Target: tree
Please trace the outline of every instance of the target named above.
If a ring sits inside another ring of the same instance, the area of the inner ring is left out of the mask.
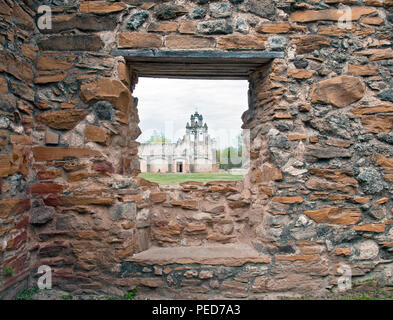
[[[145,143],[170,143],[170,140],[166,138],[164,134],[163,133],[159,134],[158,133],[155,129],[154,132],[152,136],[151,136],[149,140],[145,141]]]
[[[234,168],[238,168],[242,167],[241,150],[239,150],[239,148],[230,147],[225,148],[225,149],[216,151],[217,157],[217,161],[219,164],[219,168],[221,169],[228,170]]]

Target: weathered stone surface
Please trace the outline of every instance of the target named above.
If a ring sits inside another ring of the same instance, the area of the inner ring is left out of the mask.
[[[181,21],[179,27],[179,32],[183,34],[195,34],[196,25],[194,21],[186,20],[188,21]]]
[[[114,169],[112,163],[111,163],[107,161],[97,161],[99,162],[95,162],[92,167],[93,170],[100,172],[114,173]]]
[[[383,181],[381,176],[379,172],[373,168],[369,167],[370,168],[366,168],[362,169],[360,173],[357,177],[363,190],[366,194],[374,194],[379,192],[383,190]]]
[[[205,265],[241,266],[247,263],[270,263],[270,259],[266,256],[262,256],[252,248],[248,246],[240,244],[229,244],[227,245],[220,245],[201,247],[189,247],[185,251],[183,247],[161,248],[152,248],[126,259],[126,261],[134,263],[152,265],[164,265],[177,263],[178,264],[193,264],[195,263]]]
[[[355,51],[355,55],[370,56],[369,60],[372,61],[376,61],[388,59],[392,59],[393,57],[393,50],[392,48],[389,48],[385,49],[368,49],[356,52]]]
[[[331,182],[323,179],[316,179],[310,178],[312,179],[308,179],[305,185],[308,188],[312,190],[316,190],[321,191],[326,190],[340,192],[353,194],[357,191],[357,187],[352,182],[349,186],[348,184]]]
[[[308,292],[310,290],[310,286],[305,283],[311,283],[311,290],[318,290],[322,284],[321,285],[321,281],[313,281],[311,276],[306,274],[293,273],[289,274],[282,275],[269,279],[266,285],[268,291],[286,292],[290,290],[296,289],[296,291],[304,292]]]
[[[0,99],[0,110],[10,113],[14,112],[16,105],[16,97],[12,94],[5,93],[4,95],[3,93]]]
[[[70,55],[60,55],[57,53],[53,53],[47,52],[40,55],[37,60],[37,68],[40,70],[46,70],[50,71],[55,70],[66,70],[72,67],[73,63],[67,60],[73,60],[73,57]]]
[[[215,40],[214,38],[200,37],[184,35],[169,35],[171,36],[166,36],[165,41],[167,47],[173,49],[183,49],[204,48],[211,48],[215,46]]]
[[[348,21],[355,21],[359,19],[362,15],[366,15],[377,11],[373,8],[352,8],[349,10],[339,10],[335,9],[321,10],[312,10],[298,11],[291,14],[290,17],[291,20],[297,22],[309,22],[326,20],[331,21],[339,21],[343,16],[348,17]]]
[[[363,97],[365,89],[363,84],[361,80],[357,78],[348,76],[340,76],[330,79],[321,81],[313,87],[312,98],[312,103],[322,103],[331,104],[337,107],[344,107],[354,102],[359,100]]]
[[[66,158],[77,158],[92,157],[97,156],[101,154],[98,150],[94,150],[82,148],[75,148],[53,147],[44,147],[38,146],[32,148],[33,154],[36,161],[45,161],[58,160],[62,160]]]
[[[2,199],[4,200],[0,200],[0,217],[1,219],[5,219],[11,215],[17,215],[22,213],[30,209],[30,199]]]
[[[100,79],[92,82],[83,84],[80,89],[80,96],[82,100],[86,103],[94,103],[102,100],[106,100],[115,106],[119,110],[127,113],[132,103],[131,94],[129,90],[121,81],[113,79],[104,78],[100,78]]]
[[[1,50],[0,55],[0,72],[5,72],[12,75],[19,80],[23,80],[31,82],[33,79],[33,71],[31,66],[15,56],[11,55],[11,54]]]
[[[387,170],[393,170],[393,158],[387,158],[383,156],[378,154],[374,154],[372,158],[377,164]]]
[[[162,37],[156,34],[151,34],[129,33],[120,33],[118,37],[119,48],[128,48],[132,49],[149,48],[160,48],[163,43]]]
[[[66,78],[67,74],[68,73],[63,72],[59,72],[61,73],[58,73],[50,75],[44,75],[35,77],[34,82],[34,83],[39,84],[45,84],[54,82],[58,82],[62,81]]]
[[[330,42],[331,42],[330,38],[324,36],[318,35],[306,35],[308,36],[303,36],[293,42],[296,46],[296,50],[297,54],[303,54],[311,52],[315,50],[318,50],[322,48],[330,46]]]
[[[200,7],[196,8],[192,11],[190,15],[192,19],[201,19],[205,18],[206,14],[206,11],[202,8],[198,8]]]
[[[30,213],[30,223],[34,225],[42,225],[52,220],[55,214],[55,210],[51,207],[36,207],[38,208],[33,208]]]
[[[348,67],[348,73],[355,75],[366,76],[378,75],[378,68],[377,66],[365,65],[359,65],[349,64]]]
[[[393,89],[388,89],[378,94],[377,96],[383,100],[393,102]]]
[[[110,142],[110,135],[108,130],[95,126],[91,125],[86,128],[85,133],[85,138],[89,141],[95,142],[108,146]]]
[[[80,121],[89,113],[85,110],[71,109],[69,110],[58,110],[46,112],[42,113],[35,117],[35,120],[39,123],[45,124],[51,128],[61,130],[70,130],[74,128],[78,123]]]
[[[305,210],[303,213],[318,223],[324,223],[346,225],[350,225],[355,224],[359,221],[361,217],[361,213],[360,208],[356,207],[346,207],[342,208],[336,207],[329,207],[313,210]]]
[[[177,17],[185,15],[189,11],[184,7],[179,5],[173,4],[163,4],[155,7],[155,12],[154,14],[157,19],[162,20],[168,20],[173,19]]]
[[[351,253],[351,249],[349,248],[337,248],[334,250],[334,254],[337,255],[349,256]]]
[[[212,34],[210,35],[217,34],[228,34],[233,32],[233,27],[225,20],[213,20],[209,21],[206,21],[198,23],[197,28],[198,32],[199,32],[203,34]]]
[[[63,206],[67,207],[82,206],[90,205],[111,206],[114,202],[114,198],[110,197],[87,197],[67,196],[49,195],[44,199],[44,203],[48,206]]]
[[[45,144],[53,145],[57,145],[59,142],[59,136],[58,134],[51,131],[47,130],[45,134]]]
[[[373,259],[377,257],[379,253],[379,248],[375,241],[371,240],[367,240],[362,242],[358,243],[354,246],[356,251],[357,251],[356,258],[356,259],[363,260],[368,260]]]
[[[18,5],[15,5],[12,9],[12,19],[16,24],[17,25],[30,30],[34,28],[34,21],[32,17]]]
[[[86,170],[78,170],[80,171],[70,172],[67,177],[67,181],[73,183],[71,182],[75,182],[87,179],[88,177],[88,171]]]
[[[247,0],[245,3],[246,8],[249,12],[257,15],[263,18],[271,18],[276,12],[276,8],[273,1],[271,0]]]
[[[164,32],[162,33],[171,32],[176,32],[178,29],[179,28],[178,23],[174,22],[162,22],[160,23],[153,23],[149,25],[148,30],[150,32]]]
[[[288,70],[288,75],[296,79],[308,79],[312,77],[315,73],[315,71],[311,71],[303,69],[292,69]]]
[[[169,203],[174,206],[180,206],[185,209],[192,210],[198,210],[198,201],[196,200],[191,199],[189,200],[173,200]]]
[[[55,183],[49,183],[42,182],[38,183],[34,183],[30,184],[30,188],[32,193],[35,194],[48,194],[53,193],[55,194],[64,192],[63,191],[63,186]]]
[[[274,197],[273,196],[272,201],[286,204],[290,204],[301,203],[303,202],[303,198],[299,196],[291,196],[293,197],[288,196],[286,197]]]
[[[131,30],[135,30],[139,29],[148,18],[149,16],[149,12],[147,11],[138,11],[130,16],[129,21],[127,24],[127,28]]]
[[[0,80],[0,93],[3,94],[8,92],[8,87],[7,82],[5,78],[1,77]]]
[[[381,233],[385,232],[385,224],[365,224],[361,225],[358,225],[353,228],[357,231],[372,232]]]
[[[344,158],[351,157],[352,153],[351,151],[347,150],[343,150],[342,148],[332,147],[327,147],[315,146],[311,145],[307,147],[305,155],[309,158],[323,159],[340,158]]]
[[[38,171],[37,174],[37,178],[40,180],[51,180],[56,178],[61,177],[62,173],[61,170],[48,170],[44,171]]]
[[[302,261],[309,262],[313,261],[317,261],[321,258],[319,256],[315,255],[275,255],[274,259],[276,263],[277,262],[287,262]]]
[[[20,97],[31,102],[34,102],[34,97],[35,93],[33,89],[29,86],[25,84],[24,83],[11,81],[10,83],[10,87],[14,94],[18,95]]]
[[[39,40],[38,45],[41,50],[48,51],[98,51],[103,48],[104,44],[100,37],[97,35],[85,35],[82,34],[78,35],[61,35],[51,36],[47,39]]]
[[[361,121],[366,133],[377,133],[377,134],[390,132],[393,126],[393,116],[391,117],[366,116],[362,116]]]
[[[288,33],[291,29],[291,24],[288,22],[277,22],[273,23],[270,23],[259,25],[256,29],[257,32],[266,33],[280,34],[281,33]]]
[[[116,28],[117,21],[113,16],[109,15],[102,15],[80,14],[62,14],[58,15],[52,15],[52,29],[41,29],[40,32],[45,34],[48,33],[59,33],[63,31],[67,31],[71,30],[76,29],[87,32],[89,31],[94,32],[113,30]]]
[[[277,181],[282,179],[282,174],[281,170],[278,169],[270,166],[266,164],[265,164],[259,169],[253,170],[250,174],[250,181],[253,183],[268,183],[273,181]]]
[[[80,2],[79,8],[80,12],[85,13],[91,13],[106,14],[110,13],[119,12],[125,9],[126,7],[125,3],[120,2],[98,1],[85,1],[81,3]]]
[[[362,19],[361,17],[360,23],[371,25],[381,25],[384,21],[385,20],[379,17],[363,17]]]
[[[167,198],[167,194],[164,192],[157,192],[155,193],[151,193],[150,196],[150,200],[154,203],[160,203],[165,202]]]
[[[230,17],[232,12],[232,9],[230,4],[228,3],[212,3],[214,4],[210,4],[209,7],[210,15],[215,18],[223,18]]]
[[[113,117],[114,111],[114,107],[110,102],[106,101],[99,101],[93,105],[93,108],[97,116],[100,120],[106,120],[111,121]]]
[[[223,36],[219,38],[218,43],[218,48],[225,50],[261,50],[265,49],[265,45],[266,37],[262,36],[251,36],[247,35],[243,36],[237,36],[229,35],[227,36]]]
[[[136,204],[132,202],[127,202],[129,203],[120,204],[112,207],[111,210],[110,216],[112,220],[117,221],[123,219],[134,221],[136,220],[137,211]]]

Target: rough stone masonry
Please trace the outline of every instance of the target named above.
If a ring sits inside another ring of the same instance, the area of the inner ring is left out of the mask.
[[[206,298],[264,298],[310,294],[320,296],[336,289],[342,266],[350,266],[353,282],[372,280],[379,285],[393,285],[393,146],[393,55],[392,42],[393,0],[239,0],[221,1],[201,0],[153,1],[131,0],[114,1],[0,0],[0,298],[12,298],[27,286],[36,284],[38,266],[48,265],[52,268],[53,286],[72,293],[104,293],[121,294],[139,286],[141,295],[152,298],[157,297],[197,299]],[[139,76],[124,58],[110,54],[116,49],[196,50],[225,51],[284,51],[284,58],[271,61],[249,75],[249,108],[242,117],[243,127],[251,130],[251,168],[243,182],[186,183],[166,189],[138,177],[137,138],[140,134],[136,97],[132,95]],[[44,3],[52,9],[52,29],[38,29],[40,15],[37,8]]]

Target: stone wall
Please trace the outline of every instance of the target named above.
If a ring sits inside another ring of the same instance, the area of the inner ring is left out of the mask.
[[[11,297],[25,285],[30,272],[30,246],[28,229],[29,223],[30,195],[28,190],[31,177],[31,153],[33,126],[33,114],[35,94],[34,87],[35,61],[38,50],[32,33],[34,28],[33,11],[22,3],[18,3],[0,1],[0,8],[0,98],[0,237],[0,268],[1,272],[0,285],[0,297]]]
[[[336,289],[340,264],[351,265],[355,280],[376,279],[382,284],[391,284],[393,162],[393,103],[392,92],[393,52],[391,45],[393,6],[392,0],[300,1],[291,0],[169,1],[69,1],[65,6],[59,1],[45,1],[52,9],[52,30],[38,30],[37,25],[39,1],[0,0],[1,28],[0,91],[1,96],[0,123],[0,242],[0,269],[12,268],[13,274],[2,274],[0,281],[1,298],[16,295],[29,281],[36,282],[38,265],[52,266],[54,285],[74,293],[101,291],[120,294],[138,285],[146,295],[184,293],[186,297],[249,297],[256,295],[312,293],[319,294]],[[138,178],[137,139],[140,133],[136,98],[131,95],[139,77],[125,59],[111,54],[113,49],[152,49],[281,51],[286,54],[250,74],[249,109],[243,116],[243,127],[251,130],[251,169],[243,182],[198,184],[188,183],[172,188],[164,188]],[[132,261],[132,254],[141,254],[155,248],[200,247],[204,245],[247,245],[264,258],[246,258],[233,264],[215,266],[211,258],[205,266],[200,260],[188,261]],[[352,23],[342,26],[342,5],[351,7]],[[176,276],[177,281],[168,281],[168,275]]]

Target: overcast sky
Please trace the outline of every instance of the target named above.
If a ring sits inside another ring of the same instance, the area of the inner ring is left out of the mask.
[[[195,80],[173,79],[140,78],[133,95],[138,98],[138,111],[140,119],[140,126],[142,133],[137,141],[144,142],[149,139],[155,130],[159,133],[163,132],[167,138],[174,142],[185,134],[186,123],[190,121],[190,116],[197,110],[203,117],[208,126],[210,135],[216,139],[219,147],[224,145],[233,144],[232,140],[241,130],[241,116],[247,109],[248,100],[247,96],[248,86],[248,81],[230,80]]]

